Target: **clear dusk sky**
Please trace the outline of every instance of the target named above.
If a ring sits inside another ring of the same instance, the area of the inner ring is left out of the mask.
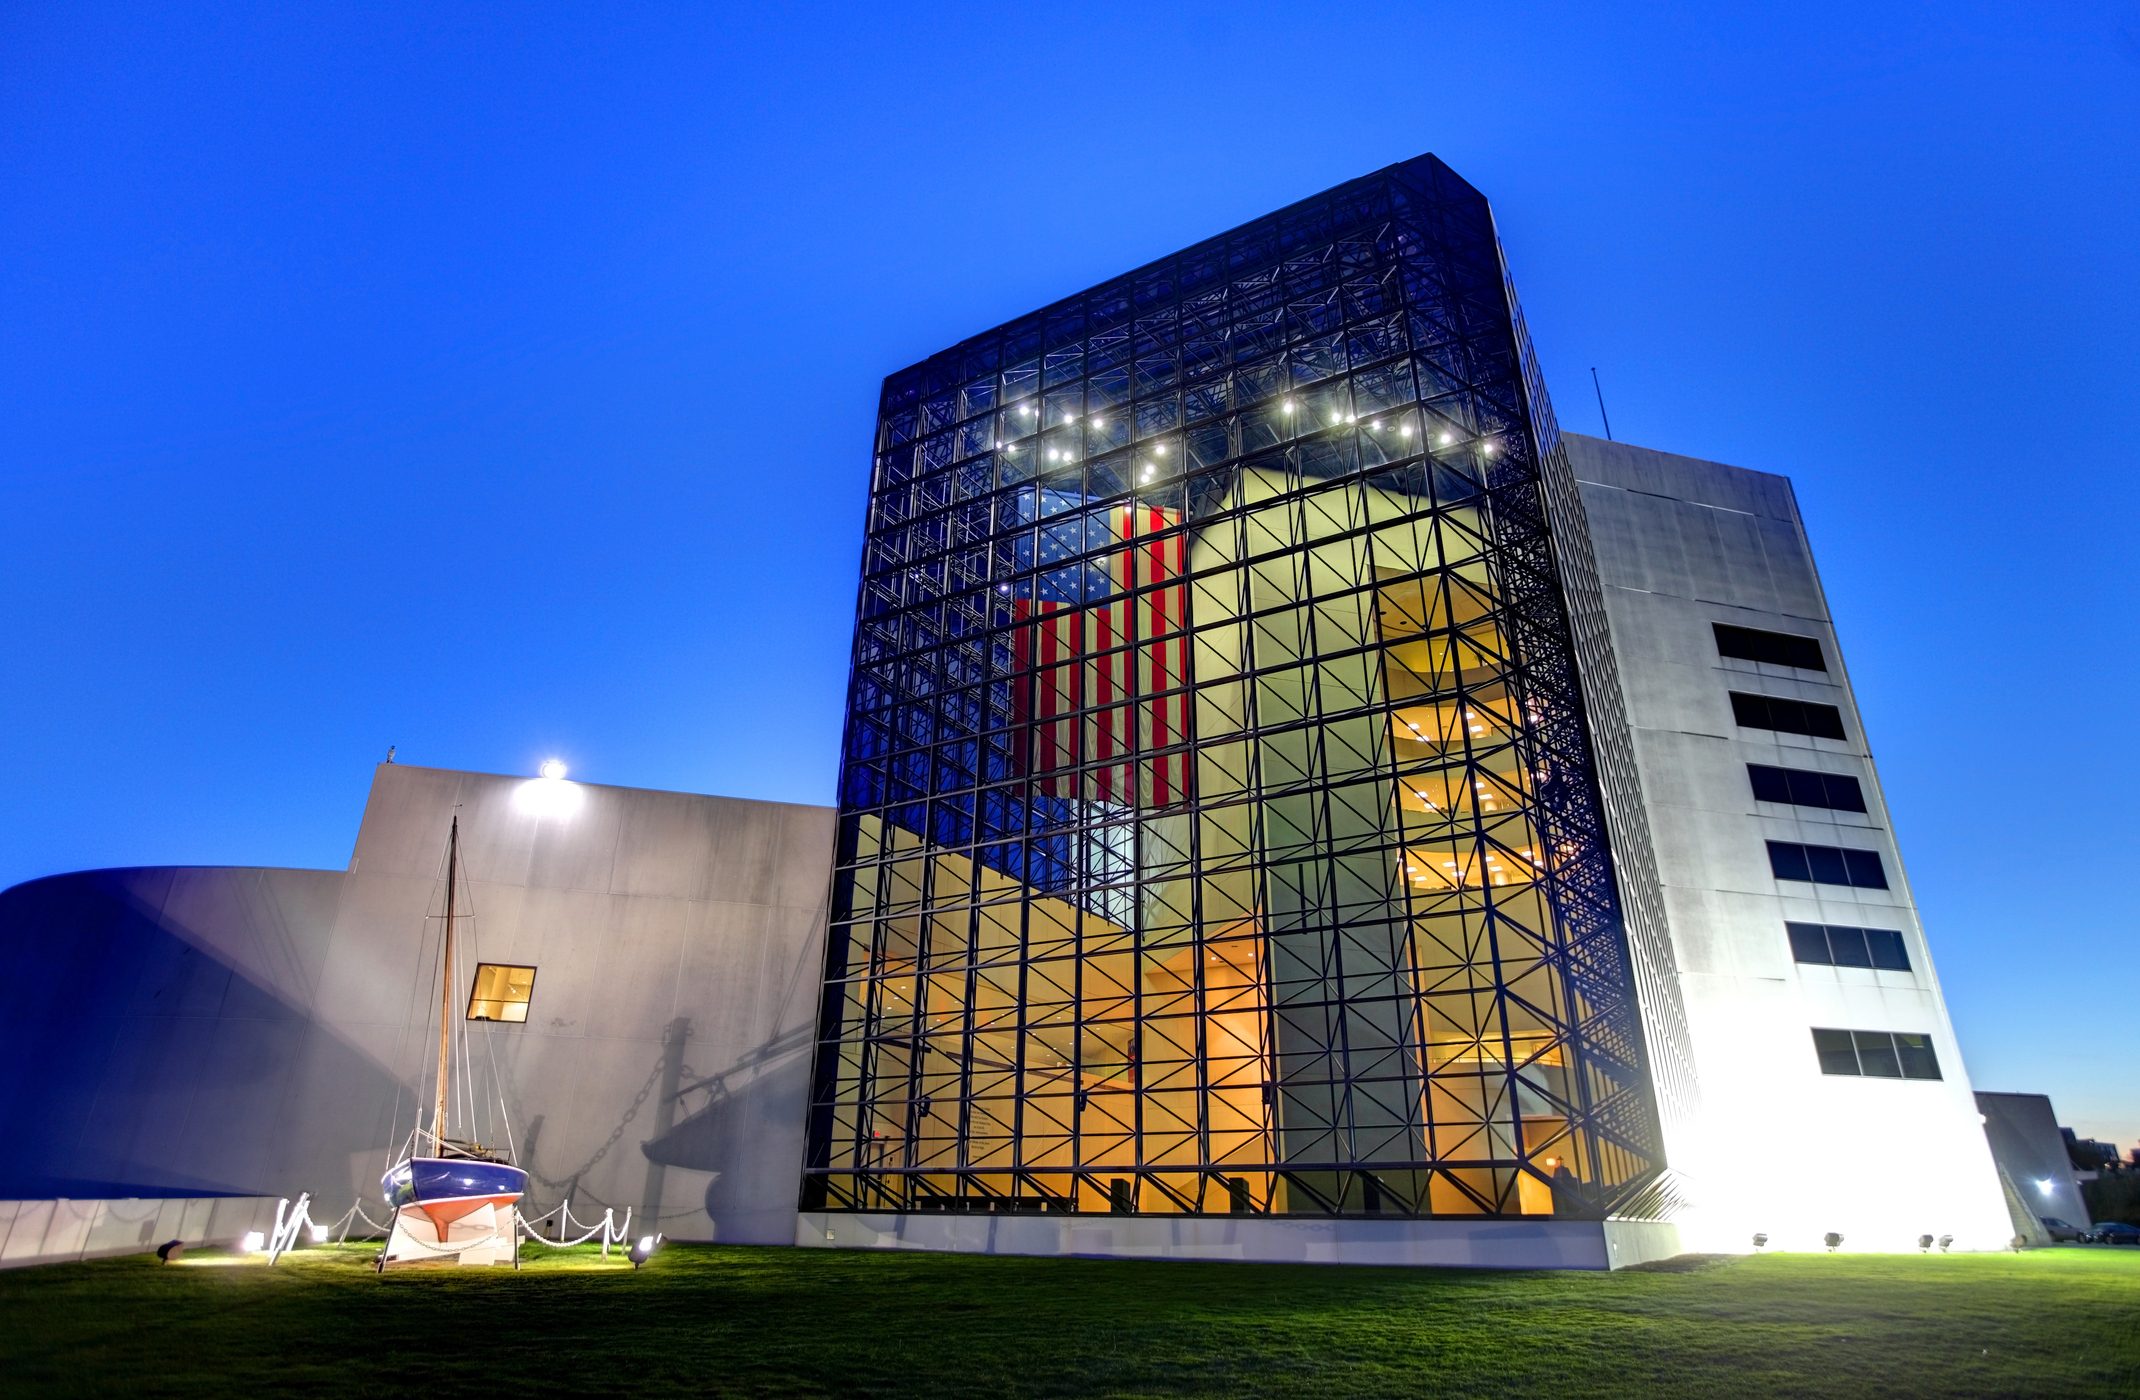
[[[2140,1135],[2136,679],[2136,409],[2140,409],[2140,5],[2124,3],[1694,5],[1424,3],[1024,5],[5,5],[0,27],[0,885],[67,868],[156,862],[344,866],[375,761],[527,773],[553,753],[588,781],[813,802],[831,799],[876,388],[882,375],[999,321],[1381,165],[1432,150],[1492,198],[1564,427],[1600,431],[1587,369],[1598,365],[1621,439],[1790,475],[1797,485],[1970,1072],[1978,1088],[2050,1092],[2065,1123],[2131,1145]]]

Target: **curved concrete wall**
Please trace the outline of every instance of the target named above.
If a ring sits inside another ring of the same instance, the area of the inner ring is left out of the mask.
[[[791,1243],[833,826],[829,809],[383,765],[378,771],[348,871],[144,867],[53,876],[0,893],[0,1179],[0,1198],[315,1194],[315,1217],[328,1220],[359,1198],[377,1215],[377,1177],[428,1089],[445,832],[459,813],[475,947],[464,950],[458,1003],[474,958],[538,968],[528,1023],[472,1028],[470,1081],[482,1097],[502,1096],[540,1210],[570,1194],[577,1214],[627,1204],[675,1237]]]

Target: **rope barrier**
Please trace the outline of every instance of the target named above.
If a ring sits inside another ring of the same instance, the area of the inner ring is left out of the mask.
[[[611,1246],[629,1242],[632,1208],[627,1206],[620,1222],[614,1207],[605,1207],[600,1219],[587,1223],[574,1220],[569,1199],[535,1217],[514,1210],[514,1229],[519,1239],[532,1240],[552,1248],[573,1248],[600,1236],[605,1260]],[[293,1207],[287,1197],[278,1201],[276,1221],[265,1250],[270,1265],[298,1244],[306,1228],[320,1228],[323,1234],[337,1235],[337,1243],[346,1243],[356,1222],[360,1220],[378,1237],[393,1245],[393,1222],[381,1223],[370,1216],[360,1199],[334,1221],[322,1227],[310,1216],[310,1193],[301,1193]],[[505,1233],[494,1228],[488,1236],[434,1247],[404,1231],[399,1243],[436,1256],[498,1244]],[[536,1225],[557,1216],[557,1238],[544,1235]],[[565,1238],[578,1226],[586,1227],[576,1237]]]

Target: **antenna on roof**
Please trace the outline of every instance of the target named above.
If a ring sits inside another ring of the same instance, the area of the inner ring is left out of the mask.
[[[1609,441],[1614,440],[1603,398],[1596,367],[1591,367],[1590,371],[1592,375],[1594,387],[1606,435]]]

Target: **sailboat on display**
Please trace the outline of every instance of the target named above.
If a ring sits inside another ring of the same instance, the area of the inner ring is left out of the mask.
[[[381,1178],[381,1189],[394,1214],[392,1231],[377,1264],[382,1271],[389,1262],[518,1263],[518,1204],[526,1190],[529,1172],[511,1162],[512,1153],[447,1135],[452,1083],[456,931],[458,890],[458,817],[449,831],[435,1088],[428,1131],[420,1118],[394,1164]]]

